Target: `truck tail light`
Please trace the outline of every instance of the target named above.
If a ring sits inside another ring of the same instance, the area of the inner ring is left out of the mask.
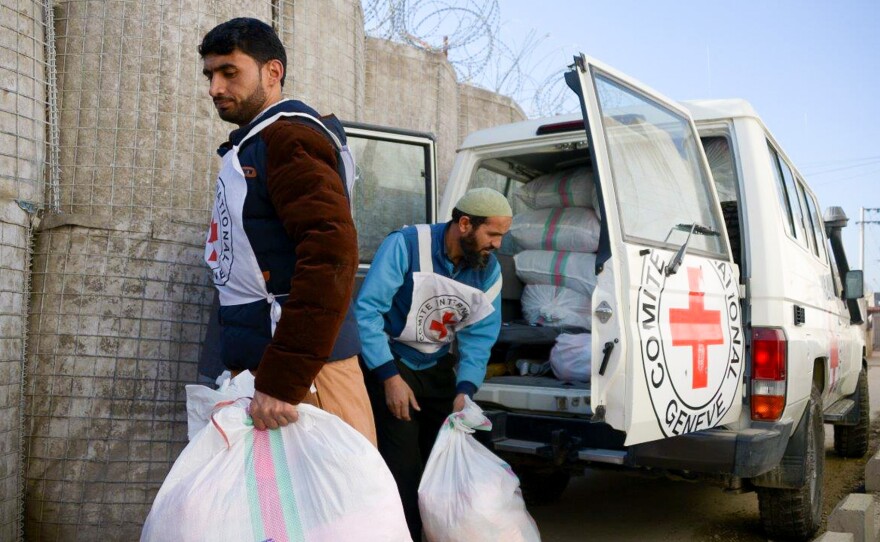
[[[577,120],[548,124],[539,126],[536,132],[536,135],[542,135],[558,133],[581,130],[585,130],[585,125],[582,118]]]
[[[774,421],[780,418],[784,409],[787,384],[786,379],[787,357],[787,341],[783,330],[767,328],[753,328],[751,344],[752,360],[751,395],[751,419],[761,421]]]

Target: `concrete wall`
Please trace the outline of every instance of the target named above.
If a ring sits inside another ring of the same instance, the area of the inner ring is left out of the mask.
[[[394,42],[368,37],[366,41],[366,84],[364,118],[365,122],[433,133],[437,138],[438,177],[441,193],[452,166],[455,149],[459,139],[458,124],[458,86],[454,70],[444,55],[431,53]]]
[[[42,206],[44,194],[43,172],[45,163],[47,78],[45,60],[45,23],[43,2],[28,0],[0,0],[0,540],[16,540],[19,535],[21,484],[21,392],[23,375],[29,259],[28,255],[31,239],[29,215],[19,205],[19,201]]]
[[[288,80],[285,84],[285,95],[306,102],[323,114],[333,113],[341,119],[360,122],[364,99],[364,24],[362,7],[360,0],[334,0],[308,1],[281,0],[279,34],[288,51]]]
[[[459,108],[458,125],[459,139],[456,143],[460,144],[469,133],[501,124],[522,121],[528,117],[514,100],[506,96],[468,84],[458,84]]]

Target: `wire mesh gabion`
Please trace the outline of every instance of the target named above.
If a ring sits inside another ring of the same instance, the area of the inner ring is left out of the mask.
[[[206,220],[216,164],[215,147],[224,139],[230,128],[217,118],[207,92],[197,47],[202,35],[218,23],[236,16],[248,16],[271,22],[271,2],[267,0],[242,0],[235,2],[195,0],[111,0],[100,2],[70,0],[57,3],[55,20],[60,117],[61,208],[63,212],[111,219],[158,220]]]
[[[113,230],[81,226],[62,216],[47,220],[34,251],[33,282],[33,318],[29,329],[32,348],[29,366],[28,407],[29,435],[25,529],[29,540],[136,540],[156,492],[186,440],[184,384],[196,381],[197,361],[212,295],[199,250],[204,239],[201,227],[171,224]]]
[[[232,128],[218,120],[208,97],[197,48],[200,37],[217,23],[242,14],[271,22],[272,2],[265,0],[228,2],[198,0],[56,1],[55,22],[60,110],[60,214],[47,217],[38,233],[34,255],[26,397],[25,532],[29,540],[136,540],[153,498],[186,439],[183,384],[195,381],[198,356],[213,292],[201,256],[217,161],[215,150]]]
[[[31,242],[31,218],[44,204],[48,98],[48,72],[46,64],[46,2],[34,0],[0,0],[0,540],[17,540],[20,536],[20,523],[22,455],[21,396],[25,355],[29,268],[29,253]]]

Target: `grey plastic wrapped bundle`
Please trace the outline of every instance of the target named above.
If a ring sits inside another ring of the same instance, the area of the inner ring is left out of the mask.
[[[590,333],[564,334],[558,336],[550,354],[550,366],[557,379],[567,382],[587,382],[591,379],[592,357],[592,337]]]

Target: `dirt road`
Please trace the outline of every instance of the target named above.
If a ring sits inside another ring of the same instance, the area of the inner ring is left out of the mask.
[[[757,497],[754,493],[729,494],[715,487],[697,483],[664,479],[649,479],[619,472],[588,471],[584,477],[574,479],[559,502],[530,509],[540,528],[543,542],[606,541],[634,542],[657,541],[740,542],[765,541],[758,517]],[[825,518],[843,496],[850,492],[860,490],[863,483],[865,462],[880,444],[880,355],[876,355],[869,361],[869,377],[872,417],[871,451],[863,460],[841,459],[833,451],[833,428],[826,425]]]

